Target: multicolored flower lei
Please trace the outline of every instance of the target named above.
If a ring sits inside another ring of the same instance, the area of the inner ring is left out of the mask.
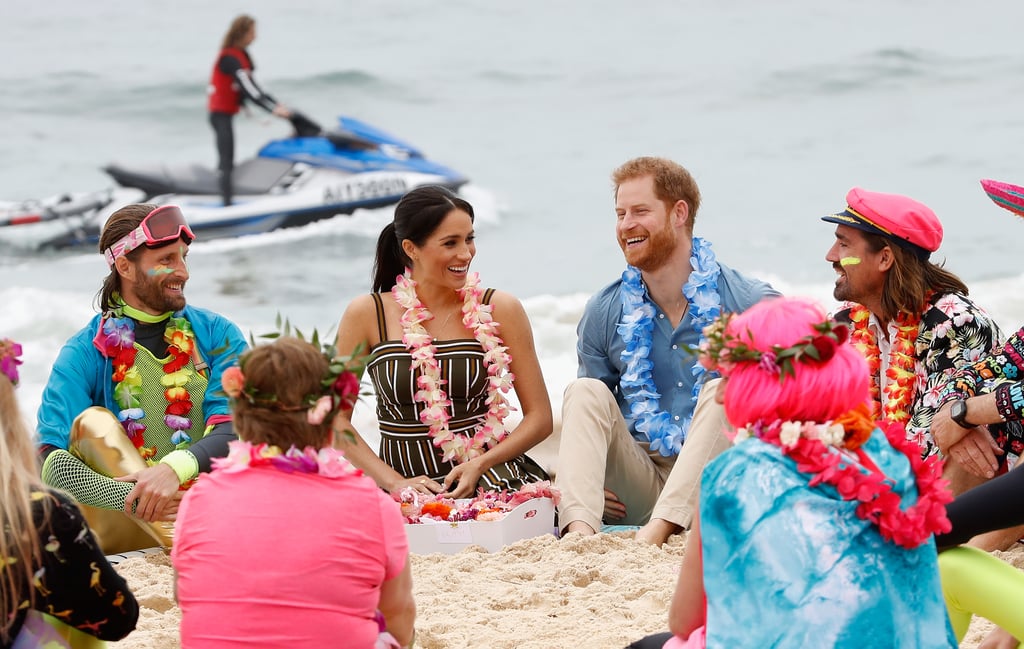
[[[243,440],[235,440],[228,443],[229,450],[226,457],[212,459],[212,468],[228,473],[239,472],[253,467],[268,466],[289,473],[315,473],[328,478],[338,478],[363,475],[362,471],[351,464],[340,451],[329,447],[317,449],[308,446],[301,450],[292,445],[285,453],[279,447],[263,443],[254,445]]]
[[[892,447],[907,457],[914,473],[918,492],[916,503],[905,510],[901,509],[901,498],[894,492],[891,480],[881,473],[860,446],[869,438],[875,424],[864,407],[850,412],[833,422],[824,423],[776,421],[770,424],[758,422],[738,430],[735,443],[752,436],[781,448],[784,454],[795,461],[800,472],[813,476],[809,482],[810,488],[822,483],[834,486],[845,501],[860,501],[855,511],[857,516],[876,525],[885,540],[909,549],[920,546],[934,533],[948,532],[952,527],[946,515],[945,505],[954,499],[942,477],[942,462],[936,455],[922,460],[918,445],[907,441],[903,424],[895,422],[878,422]]]
[[[114,399],[120,408],[117,416],[127,435],[144,459],[149,460],[156,455],[156,447],[144,447],[145,424],[141,423],[145,416],[139,400],[143,390],[141,375],[135,365],[135,320],[120,313],[105,317],[94,343],[104,357],[112,358],[114,390]],[[161,380],[167,405],[163,422],[172,430],[171,442],[178,448],[185,448],[193,442],[188,432],[192,424],[189,414],[193,405],[186,385],[194,372],[188,367],[195,344],[195,337],[188,319],[171,315],[168,319],[163,339],[168,343],[169,358],[163,362],[164,375]]]
[[[502,340],[497,334],[499,326],[491,317],[493,306],[479,303],[483,293],[479,286],[479,274],[469,273],[465,284],[458,292],[463,301],[463,325],[468,328],[484,350],[483,362],[487,372],[488,380],[486,404],[488,409],[483,421],[476,426],[472,436],[452,433],[449,426],[451,402],[443,387],[446,382],[441,376],[440,366],[435,357],[436,350],[432,337],[422,324],[435,317],[418,298],[410,269],[406,268],[405,273],[397,278],[391,293],[399,305],[406,309],[400,320],[404,330],[402,341],[412,355],[412,370],[419,373],[414,399],[425,406],[420,413],[420,421],[429,426],[432,443],[443,450],[442,459],[460,464],[481,455],[505,438],[507,433],[503,423],[511,408],[505,395],[512,388],[514,376],[509,370],[511,358]]]
[[[0,373],[6,376],[14,386],[18,386],[19,380],[18,365],[22,364],[20,357],[22,354],[22,346],[9,339],[0,340]]]
[[[633,266],[628,266],[622,275],[621,294],[623,321],[616,326],[625,346],[620,358],[627,365],[619,380],[637,431],[647,436],[651,449],[668,458],[679,453],[693,414],[678,425],[672,422],[671,415],[660,408],[660,396],[652,376],[653,364],[648,358],[652,346],[655,306],[646,300],[641,272]],[[691,258],[691,273],[682,291],[690,305],[693,328],[699,336],[699,344],[704,341],[704,331],[721,313],[721,298],[718,292],[719,267],[709,242],[699,237],[694,237]],[[691,398],[695,404],[708,372],[698,359],[694,363],[692,372],[695,377]]]
[[[540,481],[523,485],[518,491],[487,492],[482,490],[472,499],[452,499],[439,494],[423,494],[408,486],[391,496],[400,504],[400,510],[406,523],[415,524],[429,522],[493,521],[502,519],[509,512],[525,502],[540,498],[549,498],[556,507],[561,497],[560,491],[549,481]]]
[[[910,315],[902,311],[896,318],[897,336],[891,347],[888,368],[886,372],[887,384],[883,392],[881,388],[881,354],[875,334],[869,328],[871,313],[865,306],[857,304],[850,308],[850,318],[853,325],[850,340],[866,358],[872,378],[871,395],[874,402],[876,418],[899,423],[907,423],[911,416],[910,410],[913,402],[916,380],[916,345],[921,319],[920,314]],[[929,303],[932,297],[930,292],[926,297],[925,304]]]

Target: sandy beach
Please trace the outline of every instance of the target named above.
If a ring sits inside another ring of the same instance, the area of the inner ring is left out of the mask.
[[[686,544],[684,536],[673,537],[662,549],[634,542],[632,532],[615,532],[586,538],[574,533],[560,540],[550,535],[520,541],[490,554],[472,546],[455,555],[411,555],[417,609],[417,646],[426,649],[470,648],[509,649],[547,649],[580,645],[600,649],[622,648],[631,641],[667,628],[667,611]],[[126,640],[109,645],[118,649],[173,649],[179,647],[178,630],[180,614],[173,597],[173,573],[169,558],[159,553],[120,562],[116,568],[128,581],[142,606],[138,627]],[[961,647],[977,647],[992,625],[977,617]],[[996,555],[1024,570],[1024,545]]]

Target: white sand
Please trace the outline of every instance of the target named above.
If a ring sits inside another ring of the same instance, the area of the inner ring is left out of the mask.
[[[518,542],[492,554],[469,548],[456,555],[412,555],[417,618],[417,646],[426,649],[473,647],[493,649],[546,649],[575,645],[597,649],[617,649],[642,636],[667,629],[667,613],[686,539],[675,536],[663,549],[636,543],[628,531],[585,538],[574,534],[558,541],[551,535]],[[121,562],[117,567],[138,597],[142,610],[137,630],[126,639],[110,646],[119,649],[172,649],[178,647],[177,626],[181,615],[173,599],[173,571],[168,557],[156,554]],[[977,618],[961,647],[977,647],[992,625]],[[1024,545],[995,555],[1024,569]]]

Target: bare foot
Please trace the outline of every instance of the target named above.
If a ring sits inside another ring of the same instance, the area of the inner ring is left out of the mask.
[[[596,530],[588,524],[581,521],[571,521],[564,531],[564,534],[574,532],[578,532],[585,536],[588,536],[596,534]]]
[[[646,524],[637,531],[635,536],[636,540],[653,545],[660,546],[666,542],[672,534],[676,534],[682,531],[682,527],[663,519],[653,518]]]

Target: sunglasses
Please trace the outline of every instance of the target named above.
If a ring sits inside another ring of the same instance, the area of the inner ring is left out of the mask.
[[[145,217],[137,228],[116,242],[103,252],[109,267],[113,268],[117,258],[124,256],[143,245],[152,247],[172,242],[184,237],[190,242],[196,238],[180,210],[177,206],[169,205],[156,208]]]

